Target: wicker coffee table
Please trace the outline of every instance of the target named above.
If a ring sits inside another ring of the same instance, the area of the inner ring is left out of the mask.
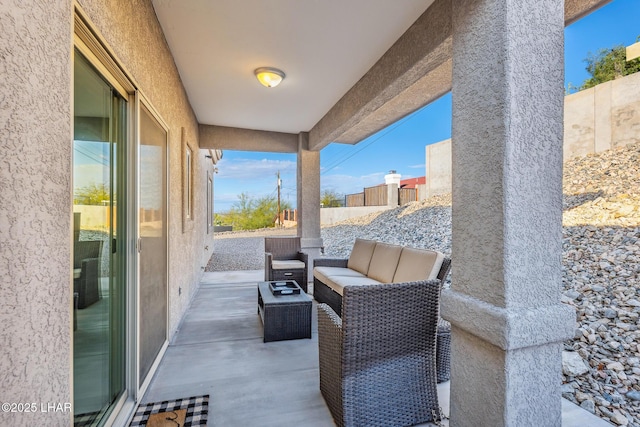
[[[299,294],[287,295],[273,295],[269,286],[269,282],[258,282],[258,312],[262,321],[264,329],[263,338],[264,342],[305,338],[311,338],[311,322],[312,300],[303,290]],[[297,281],[290,281],[298,287]]]

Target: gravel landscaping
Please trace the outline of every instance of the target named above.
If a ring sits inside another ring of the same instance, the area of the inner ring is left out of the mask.
[[[562,302],[575,307],[577,316],[575,337],[565,343],[563,355],[563,396],[602,418],[621,426],[640,427],[640,330],[637,325],[640,314],[640,143],[571,160],[564,164],[563,263]],[[444,195],[390,210],[350,220],[321,229],[326,256],[347,257],[356,237],[422,248],[432,248],[451,255],[451,196]],[[240,269],[245,264],[254,269],[263,268],[262,237],[258,235],[235,240],[231,233],[217,241],[208,269]],[[295,235],[295,229],[286,233]]]

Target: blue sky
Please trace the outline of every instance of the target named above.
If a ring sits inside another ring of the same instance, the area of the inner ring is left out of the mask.
[[[355,145],[331,144],[321,151],[321,190],[329,189],[342,194],[361,192],[363,187],[376,185],[384,182],[384,175],[393,168],[405,178],[424,176],[425,172],[425,146],[451,137],[451,95],[447,94],[434,102]],[[219,173],[215,176],[214,191],[214,208],[216,212],[226,212],[237,200],[240,193],[245,192],[256,198],[276,194],[276,172],[280,171],[282,182],[282,197],[295,207],[296,201],[296,154],[257,153],[234,151],[225,151],[223,158],[218,164]],[[595,53],[601,48],[608,48],[618,45],[626,46],[635,42],[640,33],[640,0],[615,0],[565,29],[565,88],[570,83],[578,87],[587,77],[584,60],[590,52]]]

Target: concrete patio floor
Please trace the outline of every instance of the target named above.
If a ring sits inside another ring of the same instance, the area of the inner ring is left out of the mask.
[[[178,332],[172,341],[141,403],[155,402],[206,394],[210,395],[208,426],[240,427],[255,426],[293,426],[325,427],[334,425],[331,415],[319,391],[317,339],[317,320],[315,306],[313,312],[312,339],[305,339],[263,343],[261,322],[257,313],[257,296],[256,283],[264,278],[262,270],[205,273],[190,307],[185,314]],[[563,399],[563,427],[608,427],[612,425]],[[445,414],[449,415],[449,382],[438,385],[440,404]]]

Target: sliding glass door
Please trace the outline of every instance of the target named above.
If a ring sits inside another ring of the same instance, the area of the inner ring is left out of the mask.
[[[143,384],[163,346],[167,340],[167,315],[168,305],[167,282],[168,278],[167,249],[167,131],[148,109],[141,102],[140,112],[139,177],[139,265],[139,365],[139,384]]]
[[[115,404],[125,391],[125,326],[125,295],[126,187],[126,168],[127,102],[102,76],[79,51],[74,52],[74,129],[73,152],[73,196],[74,230],[73,259],[74,409],[75,423],[85,425],[102,425]]]

